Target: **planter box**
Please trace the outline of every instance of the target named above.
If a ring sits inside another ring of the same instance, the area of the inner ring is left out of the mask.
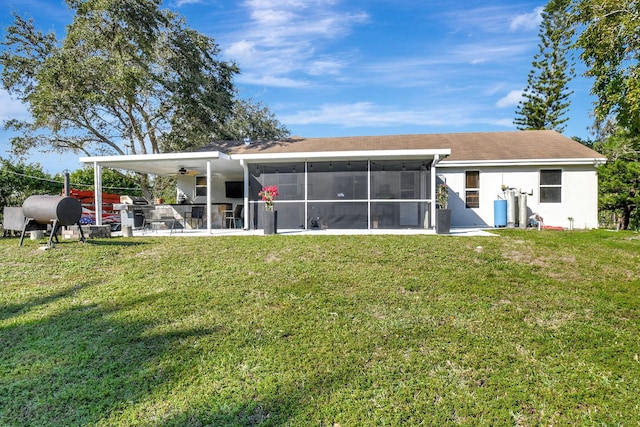
[[[451,216],[451,210],[447,209],[436,209],[436,221],[435,228],[437,234],[450,234]]]
[[[264,234],[266,235],[273,234],[277,234],[277,211],[264,211]]]

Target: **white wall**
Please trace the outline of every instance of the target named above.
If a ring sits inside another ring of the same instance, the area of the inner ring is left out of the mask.
[[[446,181],[451,190],[449,206],[452,211],[452,227],[494,227],[494,201],[499,197],[504,198],[501,188],[503,184],[511,188],[534,194],[526,196],[529,213],[538,213],[544,220],[545,225],[569,228],[569,217],[574,218],[574,228],[598,228],[598,213],[597,209],[598,189],[596,166],[570,166],[514,167],[450,168],[441,163],[437,170],[437,175]],[[540,169],[562,169],[562,203],[539,203],[539,173]],[[480,207],[476,209],[466,209],[464,202],[464,193],[465,189],[464,174],[468,170],[480,170]]]

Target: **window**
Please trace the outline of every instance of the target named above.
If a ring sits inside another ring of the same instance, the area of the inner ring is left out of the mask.
[[[206,196],[207,194],[207,180],[206,176],[197,176],[195,182],[196,196]]]
[[[561,193],[562,175],[562,171],[558,169],[554,169],[550,170],[540,170],[540,203],[561,203]]]
[[[465,204],[466,208],[479,208],[479,191],[480,187],[479,178],[479,171],[465,171]]]

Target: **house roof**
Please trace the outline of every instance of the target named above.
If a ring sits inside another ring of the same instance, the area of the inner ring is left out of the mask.
[[[238,155],[312,153],[325,152],[395,150],[430,150],[451,149],[451,154],[443,163],[474,161],[499,161],[561,159],[591,159],[597,162],[604,161],[606,157],[591,149],[555,131],[547,130],[526,131],[404,135],[310,138],[294,137],[282,140],[254,142],[247,144],[241,141],[219,142],[200,150],[204,151],[214,149]]]

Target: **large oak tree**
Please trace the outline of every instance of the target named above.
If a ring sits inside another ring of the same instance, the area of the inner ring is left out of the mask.
[[[11,140],[13,153],[23,155],[34,149],[70,151],[87,155],[106,154],[140,154],[182,151],[203,146],[215,139],[266,139],[284,136],[289,133],[265,107],[238,99],[232,78],[239,72],[237,65],[218,59],[219,48],[213,39],[187,27],[184,20],[173,12],[160,8],[161,0],[65,0],[75,14],[63,40],[58,40],[54,33],[45,34],[36,28],[33,22],[14,14],[14,23],[7,30],[0,58],[3,88],[27,105],[32,118],[28,121],[8,120],[4,126],[16,134]],[[148,191],[145,177],[141,177],[141,186]]]

